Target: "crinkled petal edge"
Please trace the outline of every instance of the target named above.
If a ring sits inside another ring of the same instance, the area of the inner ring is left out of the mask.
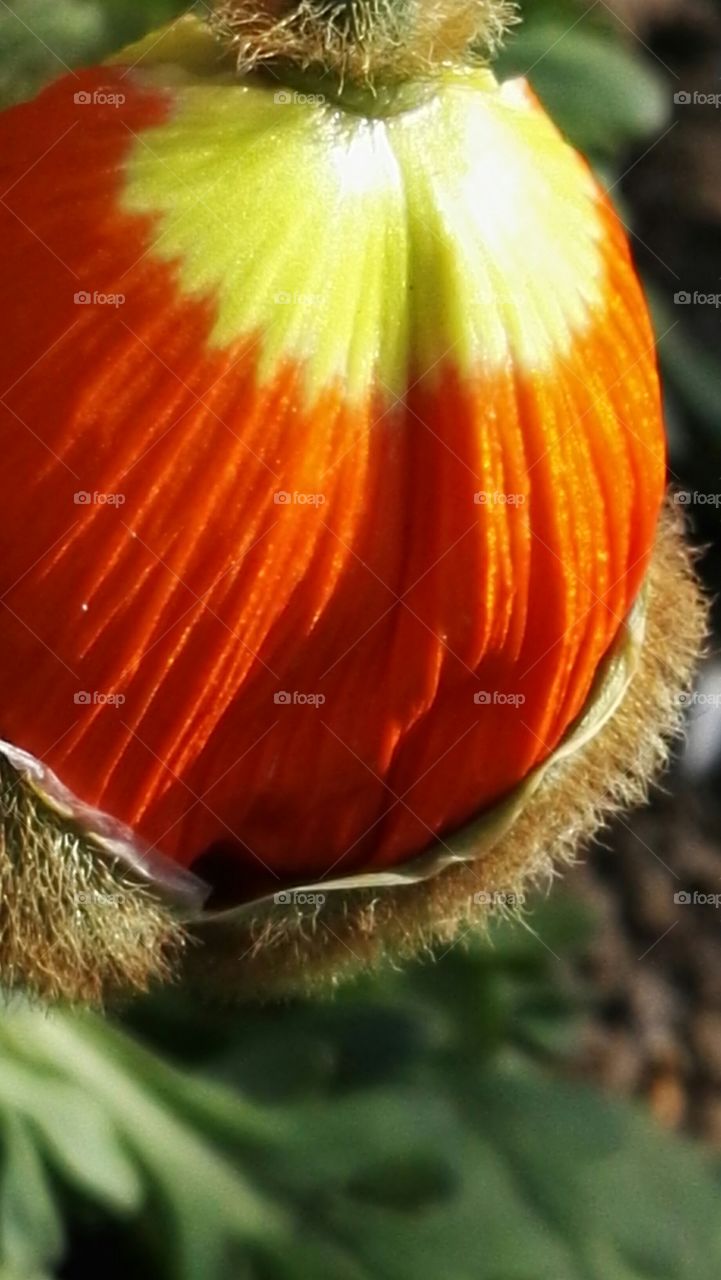
[[[669,760],[670,744],[682,731],[685,696],[691,686],[707,632],[708,610],[685,539],[680,509],[671,505],[663,516],[644,590],[599,675],[587,707],[555,755],[499,806],[399,870],[310,885],[230,911],[207,914],[191,931],[203,945],[187,953],[187,977],[225,998],[264,998],[300,994],[329,987],[385,961],[395,961],[451,944],[473,925],[483,927],[494,914],[515,912],[531,887],[547,885],[614,814],[646,801],[651,782]]]
[[[21,988],[42,998],[99,1004],[110,994],[144,990],[155,981],[180,975],[224,997],[288,995],[330,985],[370,967],[454,941],[460,932],[521,901],[529,885],[550,880],[613,813],[645,799],[650,781],[667,760],[669,742],[682,726],[683,707],[706,631],[707,611],[683,536],[678,507],[663,517],[653,561],[642,593],[599,673],[586,707],[558,750],[502,803],[399,868],[304,884],[226,911],[202,910],[209,886],[143,845],[127,828],[77,800],[50,771],[24,751],[0,742],[0,987]]]

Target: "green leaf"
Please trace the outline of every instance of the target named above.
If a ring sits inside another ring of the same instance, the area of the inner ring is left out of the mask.
[[[280,1195],[298,1200],[297,1231],[305,1244],[319,1236],[345,1250],[347,1262],[377,1280],[530,1280],[712,1280],[721,1269],[721,1229],[715,1209],[720,1186],[709,1162],[696,1150],[655,1130],[649,1121],[631,1109],[606,1102],[588,1090],[499,1066],[470,1079],[455,1098],[440,1100],[434,1091],[422,1089],[375,1091],[297,1110],[274,1175]]]
[[[92,1095],[88,1095],[77,1081],[56,1079],[51,1072],[15,1060],[7,1054],[0,1056],[0,1106],[8,1116],[22,1116],[36,1136],[40,1147],[65,1179],[116,1211],[127,1211],[137,1206],[142,1196],[137,1172],[107,1114]]]
[[[100,7],[77,0],[65,0],[61,5],[55,0],[16,0],[0,5],[0,103],[4,106],[33,95],[44,83],[67,72],[73,66],[97,56],[103,48],[106,35],[104,17]]]
[[[187,0],[145,0],[141,3],[130,3],[126,0],[4,0],[0,6],[0,106],[7,106],[32,96],[51,80],[81,65],[89,65],[169,20],[189,7]]]
[[[544,1218],[548,1232],[567,1244],[570,1264],[568,1275],[579,1280],[681,1280],[718,1275],[721,1262],[721,1224],[714,1206],[718,1198],[718,1175],[701,1151],[656,1129],[639,1110],[603,1099],[584,1087],[541,1077],[500,1072],[481,1077],[470,1095],[478,1130],[513,1172],[519,1197]]]
[[[546,950],[529,934],[515,943],[503,927],[497,949],[482,944],[437,966],[375,985],[366,984],[332,1005],[244,1011],[238,1020],[226,1017],[224,1072],[229,1080],[269,1045],[293,1063],[297,1044],[324,1069],[304,1071],[296,1084],[278,1077],[265,1101],[256,1068],[249,1072],[256,1098],[174,1068],[101,1019],[14,1009],[0,1028],[0,1112],[22,1121],[42,1152],[59,1140],[47,1115],[52,1107],[78,1124],[78,1099],[101,1116],[110,1165],[118,1149],[131,1161],[142,1190],[139,1204],[116,1206],[152,1274],[183,1280],[439,1280],[684,1280],[715,1280],[721,1270],[721,1234],[715,1209],[719,1191],[719,1173],[701,1151],[655,1130],[646,1116],[540,1071],[524,1034],[515,1035],[515,1046],[479,1054],[475,1025],[495,979],[519,992],[543,1002],[554,972]],[[91,1184],[98,1175],[98,1147],[85,1172],[53,1159],[54,1168],[97,1203]],[[46,1206],[40,1219],[38,1267],[58,1244]],[[574,937],[570,914],[538,923],[545,938]],[[82,1165],[88,1139],[76,1143],[75,1160]],[[375,1028],[379,1030],[379,1059],[372,1067]],[[208,1038],[216,1052],[224,1037],[216,1032]],[[24,1237],[22,1213],[15,1239]]]
[[[683,320],[683,312],[671,307],[658,290],[650,289],[649,293],[656,331],[659,335],[658,348],[668,385],[673,389],[686,410],[698,421],[704,432],[704,444],[712,448],[717,458],[721,447],[721,432],[719,416],[719,387],[721,383],[721,362],[716,352],[693,338]],[[698,453],[700,442],[691,440],[692,447]],[[676,290],[681,289],[677,281]]]
[[[23,1120],[13,1112],[4,1112],[1,1123],[2,1169],[0,1184],[0,1263],[17,1274],[34,1275],[60,1257],[64,1241],[63,1225],[53,1197],[41,1159]]]
[[[99,1020],[58,1014],[46,1016],[21,1008],[0,1028],[0,1096],[29,1112],[56,1155],[68,1160],[67,1171],[77,1183],[87,1155],[84,1191],[93,1196],[95,1178],[105,1177],[107,1191],[119,1175],[118,1151],[125,1151],[135,1184],[140,1180],[145,1228],[174,1280],[194,1280],[198,1277],[225,1277],[228,1262],[282,1225],[282,1213],[185,1118],[183,1100],[186,1092],[195,1092],[198,1111],[203,1112],[202,1095],[215,1092],[203,1083],[192,1085],[131,1044]],[[92,1116],[92,1141],[78,1141],[77,1128],[82,1104]],[[242,1127],[243,1110],[231,1096],[219,1095],[226,1116]],[[66,1126],[67,1143],[75,1143],[74,1151],[60,1145],[60,1128]],[[102,1155],[97,1136],[108,1139]],[[57,1128],[53,1128],[50,1115],[57,1112]],[[33,1107],[30,1095],[34,1091],[38,1097]]]

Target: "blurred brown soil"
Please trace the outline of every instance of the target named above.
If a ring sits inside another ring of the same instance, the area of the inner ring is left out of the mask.
[[[721,903],[675,901],[677,894],[721,895],[721,765],[717,762],[704,777],[689,782],[680,770],[666,778],[652,805],[617,822],[567,882],[594,910],[599,920],[598,934],[572,975],[591,1016],[572,1070],[611,1091],[645,1100],[661,1125],[702,1136],[721,1149]],[[721,293],[721,109],[681,107],[674,109],[674,127],[631,171],[622,188],[640,239],[634,247],[642,271],[671,302],[675,288]],[[624,26],[668,69],[670,94],[682,89],[721,94],[721,4],[716,0],[606,0]],[[721,652],[721,543],[718,510],[694,514],[698,542],[710,545],[701,567],[716,605],[712,654]],[[687,484],[718,488],[717,467],[692,421],[684,422],[685,457],[674,461],[674,473]],[[684,316],[685,332],[701,347],[721,355],[721,317],[711,308],[697,307]],[[719,432],[721,438],[721,385],[719,389]]]
[[[590,905],[600,924],[594,940],[573,974],[591,1016],[573,1069],[612,1092],[645,1098],[661,1125],[702,1135],[721,1147],[721,798],[673,781],[673,794],[660,795],[652,807],[617,822],[607,839],[569,879],[569,886]]]

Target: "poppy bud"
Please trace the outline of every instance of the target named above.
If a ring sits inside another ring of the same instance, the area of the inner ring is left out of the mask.
[[[3,740],[3,975],[47,993],[93,998],[114,985],[142,985],[169,964],[189,927],[204,943],[192,953],[248,989],[275,990],[416,947],[508,902],[577,846],[615,805],[637,799],[661,757],[703,632],[703,612],[675,525],[660,522],[666,455],[652,330],[621,225],[585,163],[563,140],[523,81],[502,84],[467,52],[481,35],[494,44],[506,8],[490,4],[328,7],[302,4],[219,4],[214,26],[187,17],[103,66],[68,76],[0,117],[0,301],[11,320],[0,353],[3,524],[0,530],[0,734]]]

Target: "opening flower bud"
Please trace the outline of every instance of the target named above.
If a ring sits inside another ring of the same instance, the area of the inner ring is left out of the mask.
[[[68,76],[0,117],[0,304],[13,319],[0,352],[3,513],[0,535],[0,725],[7,776],[25,808],[21,824],[6,791],[1,820],[7,870],[26,930],[4,927],[0,971],[45,992],[94,997],[110,975],[142,986],[189,927],[203,942],[190,953],[235,988],[275,990],[414,948],[506,903],[572,851],[614,805],[637,798],[660,761],[703,633],[703,610],[675,528],[658,529],[665,484],[665,447],[653,334],[622,226],[584,161],[565,143],[524,81],[501,84],[469,51],[480,34],[495,42],[504,7],[366,4],[328,9],[302,5],[220,5],[215,26],[186,17],[105,65]],[[68,831],[109,895],[116,880],[138,905],[134,915],[85,902],[79,918]],[[33,936],[33,961],[23,965],[24,936]],[[141,926],[144,904],[158,927]]]

